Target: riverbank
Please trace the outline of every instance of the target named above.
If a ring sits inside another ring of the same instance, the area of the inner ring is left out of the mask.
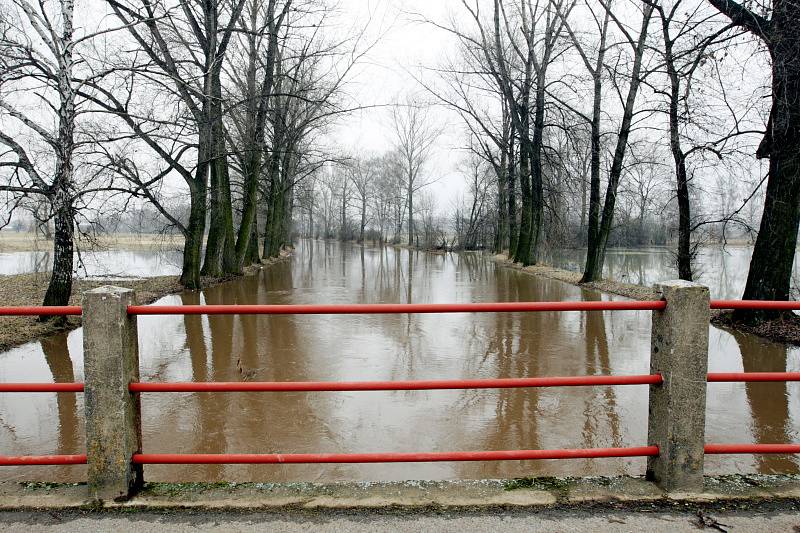
[[[751,334],[777,342],[800,346],[800,317],[791,312],[787,312],[779,318],[760,322],[756,325],[738,322],[733,319],[733,312],[729,311],[719,312],[713,316],[711,322],[716,326],[722,329],[729,330],[735,330]]]
[[[167,295],[178,293],[184,290],[177,276],[159,276],[146,278],[74,279],[72,295],[68,305],[80,305],[82,292],[106,285],[114,285],[135,290],[137,294],[137,304],[142,305],[149,304]],[[52,322],[39,322],[37,317],[21,316],[1,317],[2,323],[0,330],[0,352],[53,334],[78,328],[81,324],[81,318],[76,316],[67,317],[66,323],[57,326]],[[43,300],[49,280],[49,273],[30,273],[6,276],[0,276],[0,306],[39,306]],[[266,261],[246,268],[244,275],[253,275],[263,268],[284,260],[289,257],[290,253],[285,253],[279,258]],[[229,276],[218,278],[206,277],[202,279],[202,287],[209,287],[230,281],[236,277]]]
[[[651,300],[660,298],[658,292],[651,288],[638,285],[608,280],[602,280],[590,283],[580,283],[581,275],[580,273],[541,264],[526,266],[512,261],[504,254],[493,255],[494,261],[504,267],[510,268],[534,275],[564,282],[584,288],[615,294],[637,300]]]
[[[610,280],[605,280],[589,283],[580,283],[582,274],[542,264],[524,267],[519,263],[514,263],[506,255],[500,254],[493,256],[493,260],[502,266],[549,279],[553,279],[581,287],[622,296],[636,300],[651,300],[660,298],[659,293],[652,288]],[[739,331],[784,344],[800,345],[800,317],[793,314],[788,314],[781,318],[762,322],[755,326],[734,321],[731,312],[712,310],[711,323],[723,329]]]

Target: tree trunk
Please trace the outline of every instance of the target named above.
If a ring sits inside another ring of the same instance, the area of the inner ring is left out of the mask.
[[[508,258],[515,257],[518,241],[517,224],[516,179],[514,160],[515,155],[514,148],[514,137],[512,134],[509,141],[509,147],[507,179],[508,222],[509,246]]]
[[[360,226],[359,243],[364,244],[364,236],[365,232],[366,220],[367,200],[366,195],[362,195],[361,218],[360,222]]]
[[[546,70],[549,59],[547,52],[537,75],[537,85],[535,101],[534,126],[534,132],[532,142],[531,167],[531,233],[527,264],[536,264],[538,260],[539,246],[541,236],[544,210],[544,195],[542,165],[542,157],[545,109],[545,94]]]
[[[257,215],[254,215],[251,225],[251,235],[248,241],[248,249],[245,255],[243,264],[249,266],[260,262],[260,258],[258,244],[258,220]]]
[[[264,222],[264,228],[263,232],[264,238],[262,252],[262,257],[266,259],[270,258],[270,252],[273,235],[272,230],[274,214],[274,200],[273,198],[276,193],[277,184],[270,178],[268,192],[265,201],[267,207],[267,211]]]
[[[601,260],[598,270],[598,245],[600,226],[600,213],[601,197],[600,193],[601,171],[601,123],[602,101],[602,73],[605,51],[605,43],[609,18],[609,10],[606,9],[600,46],[595,66],[592,72],[593,80],[593,110],[591,126],[591,146],[589,204],[587,235],[587,259],[582,282],[593,281],[599,278],[602,273],[602,264]]]
[[[607,244],[612,229],[618,186],[622,174],[624,160],[634,112],[636,98],[641,81],[641,73],[642,59],[646,43],[647,31],[653,8],[652,4],[647,4],[644,10],[642,24],[634,54],[634,62],[632,70],[630,83],[611,167],[602,214],[602,218],[596,232],[592,233],[591,228],[597,219],[592,220],[591,211],[594,206],[590,206],[590,228],[586,264],[581,283],[596,281],[601,278]]]
[[[219,67],[215,66],[212,72],[210,85],[211,99],[209,116],[212,154],[211,159],[211,216],[208,240],[202,274],[210,276],[219,276],[225,274],[236,274],[240,272],[237,268],[233,222],[232,205],[223,116],[222,95]]]
[[[519,171],[521,190],[521,214],[517,244],[513,260],[527,266],[529,263],[531,239],[532,205],[530,177],[530,166],[529,157],[530,151],[529,142],[526,135],[520,135],[520,145],[519,149],[520,157]],[[527,127],[527,118],[524,121]],[[524,115],[527,117],[527,110]]]
[[[675,59],[673,53],[673,41],[670,36],[669,27],[669,20],[659,8],[661,13],[662,29],[664,40],[664,53],[668,76],[670,80],[669,121],[670,127],[670,146],[675,166],[676,178],[676,191],[679,215],[678,228],[679,235],[678,240],[677,261],[679,278],[692,282],[691,251],[690,203],[686,165],[686,157],[680,145],[678,108],[680,99],[680,86],[678,74],[675,68]],[[642,226],[644,214],[644,204],[640,220],[640,227]]]
[[[206,242],[205,253],[201,274],[204,276],[219,277],[222,275],[222,252],[224,244],[225,233],[220,213],[222,201],[220,195],[220,189],[219,176],[217,167],[212,160],[209,162],[210,178],[210,185],[208,197],[210,201],[208,234]]]
[[[59,97],[58,122],[58,142],[56,148],[56,166],[51,196],[52,206],[55,220],[53,269],[43,303],[46,306],[59,306],[68,305],[71,294],[74,245],[74,209],[72,200],[74,136],[75,116],[75,91],[72,85],[73,57],[72,58],[74,4],[73,0],[63,0],[61,6],[63,25],[60,53],[58,57],[58,87]],[[56,322],[65,323],[67,317],[53,317]],[[49,320],[43,315],[39,320]]]
[[[675,138],[671,142],[676,171],[676,188],[679,216],[678,228],[679,232],[677,258],[679,279],[692,281],[691,252],[690,201],[685,156],[680,146],[676,129],[670,136]],[[676,115],[675,119],[677,123],[677,101],[675,101]]]
[[[507,245],[508,239],[508,203],[507,199],[508,187],[507,183],[508,179],[507,174],[507,148],[503,147],[501,150],[501,156],[499,164],[497,168],[498,184],[498,207],[498,219],[497,228],[494,245],[494,254],[501,254]]]
[[[271,199],[269,235],[266,257],[279,257],[281,250],[289,241],[289,235],[291,224],[291,207],[290,203],[291,187],[287,186],[290,181],[294,171],[294,159],[291,155],[294,148],[290,146],[285,146],[286,153],[282,164],[278,170],[278,174],[274,183]]]
[[[407,195],[408,217],[408,236],[409,246],[412,247],[414,243],[414,234],[413,211],[413,178],[409,174],[408,180]]]
[[[340,229],[339,233],[340,235],[339,239],[343,242],[347,240],[347,234],[346,230],[347,222],[346,216],[347,196],[347,179],[343,177],[343,183],[341,191],[340,218]]]
[[[797,98],[800,93],[800,34],[797,30],[797,22],[800,18],[800,3],[776,3],[769,27],[767,43],[772,58],[772,107],[766,135],[759,148],[758,157],[770,157],[769,175],[763,212],[758,235],[754,248],[743,299],[764,300],[790,300],[791,278],[797,243],[798,226],[800,222],[800,114]],[[734,313],[734,319],[750,322],[780,316],[778,312],[758,312],[742,310]]]
[[[54,203],[54,216],[55,222],[54,245],[54,256],[52,272],[48,287],[43,302],[43,306],[61,306],[68,305],[72,288],[73,259],[74,251],[73,239],[74,235],[74,214],[69,192],[62,189],[55,192]],[[56,321],[65,322],[65,317],[52,317]],[[42,316],[41,320],[48,320],[48,317]]]
[[[197,290],[201,288],[200,269],[201,256],[206,219],[206,212],[207,190],[206,184],[207,164],[201,164],[196,171],[196,178],[190,192],[190,216],[186,229],[184,247],[182,272],[180,280],[184,288],[192,290]]]
[[[253,146],[253,151],[259,155],[252,154],[247,156],[247,163],[244,169],[244,175],[245,183],[242,216],[236,239],[235,252],[237,269],[241,270],[246,263],[251,249],[250,242],[254,234],[254,230],[257,226],[257,213],[258,181],[261,170],[261,149]]]
[[[787,149],[773,149],[770,161],[770,175],[767,187],[764,209],[757,239],[754,248],[743,299],[748,300],[789,300],[792,272],[797,241],[798,224],[800,224],[800,172],[797,155],[800,151],[800,145],[797,134],[798,114],[795,110],[794,140],[786,139],[778,141]],[[779,313],[737,311],[734,316],[739,320],[776,317]],[[794,86],[800,92],[800,83]]]
[[[256,35],[252,34],[248,38],[250,52],[247,72],[248,114],[247,138],[249,153],[245,156],[244,175],[245,181],[242,217],[236,240],[235,251],[235,268],[239,271],[246,262],[256,262],[258,257],[257,224],[258,181],[261,176],[267,114],[267,105],[273,88],[278,41],[277,30],[283,19],[276,21],[275,14],[276,0],[268,0],[266,16],[269,32],[269,38],[264,76],[259,92],[256,86],[257,55],[258,51]],[[256,28],[260,4],[254,1],[251,8],[250,23],[252,29]],[[256,235],[255,247],[251,246],[252,235]]]

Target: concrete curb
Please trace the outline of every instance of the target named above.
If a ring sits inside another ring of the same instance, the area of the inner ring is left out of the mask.
[[[166,510],[195,509],[271,511],[322,511],[327,510],[418,511],[428,509],[454,510],[458,509],[485,510],[496,508],[542,508],[601,505],[630,507],[684,505],[704,506],[731,503],[800,502],[800,476],[735,475],[705,477],[703,491],[695,493],[667,493],[640,477],[534,478],[511,480],[371,482],[323,484],[303,483],[148,483],[140,493],[126,502],[105,502],[98,506],[89,501],[86,484],[0,482],[0,511],[89,509],[98,510]]]

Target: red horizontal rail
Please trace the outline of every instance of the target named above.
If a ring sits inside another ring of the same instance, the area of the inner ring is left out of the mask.
[[[84,383],[0,383],[0,392],[84,392]]]
[[[800,444],[706,444],[704,450],[706,454],[795,454],[800,453]]]
[[[172,306],[128,306],[129,314],[142,315],[228,314],[385,314],[503,312],[547,311],[635,310],[663,310],[666,306],[666,301],[652,301],[522,302],[473,303],[453,304],[353,304],[319,305],[212,305]],[[710,300],[710,309],[794,310],[800,310],[800,301],[732,300]],[[83,309],[79,306],[13,306],[0,308],[0,316],[50,316],[81,315]]]
[[[87,463],[87,457],[84,453],[79,455],[57,455],[35,456],[12,456],[0,455],[0,466],[16,466],[39,465],[78,465]]]
[[[301,392],[326,391],[369,391],[422,390],[528,388],[537,387],[586,386],[658,384],[664,382],[660,374],[653,375],[555,377],[454,380],[383,381],[347,382],[191,382],[169,383],[131,383],[128,388],[133,392]]]
[[[709,373],[707,381],[710,382],[781,382],[800,381],[800,372],[748,372],[746,373]]]
[[[778,301],[756,300],[711,300],[710,305],[710,309],[737,309],[760,310],[800,310],[800,301]]]
[[[557,302],[510,302],[443,304],[351,304],[319,305],[228,305],[128,306],[128,313],[134,315],[196,315],[200,314],[213,315],[242,314],[285,315],[316,314],[386,314],[508,312],[561,311],[628,310],[658,310],[666,308],[666,301],[579,301]]]
[[[402,453],[306,454],[134,454],[133,462],[139,464],[299,464],[322,463],[382,463],[415,462],[480,461],[564,459],[656,456],[659,452],[657,445],[644,447],[580,449],[489,451]]]
[[[420,390],[493,389],[551,387],[603,386],[660,384],[664,381],[660,374],[619,376],[582,376],[448,380],[317,382],[192,382],[130,383],[129,390],[136,393],[173,392],[308,392]],[[787,382],[800,381],[800,372],[747,372],[743,373],[708,373],[707,382]],[[84,383],[0,383],[0,393],[17,392],[27,393],[44,392],[84,392]]]
[[[13,307],[0,307],[0,316],[53,316],[82,315],[82,308],[79,306],[15,306]]]

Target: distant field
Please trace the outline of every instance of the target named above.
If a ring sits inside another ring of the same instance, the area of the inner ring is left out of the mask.
[[[183,247],[183,237],[179,235],[143,234],[120,233],[100,236],[94,241],[90,241],[83,238],[79,239],[79,245],[85,249],[92,247],[103,249],[174,249]],[[23,232],[0,231],[0,252],[28,251],[47,250],[52,248],[52,241],[45,239],[40,235]]]

